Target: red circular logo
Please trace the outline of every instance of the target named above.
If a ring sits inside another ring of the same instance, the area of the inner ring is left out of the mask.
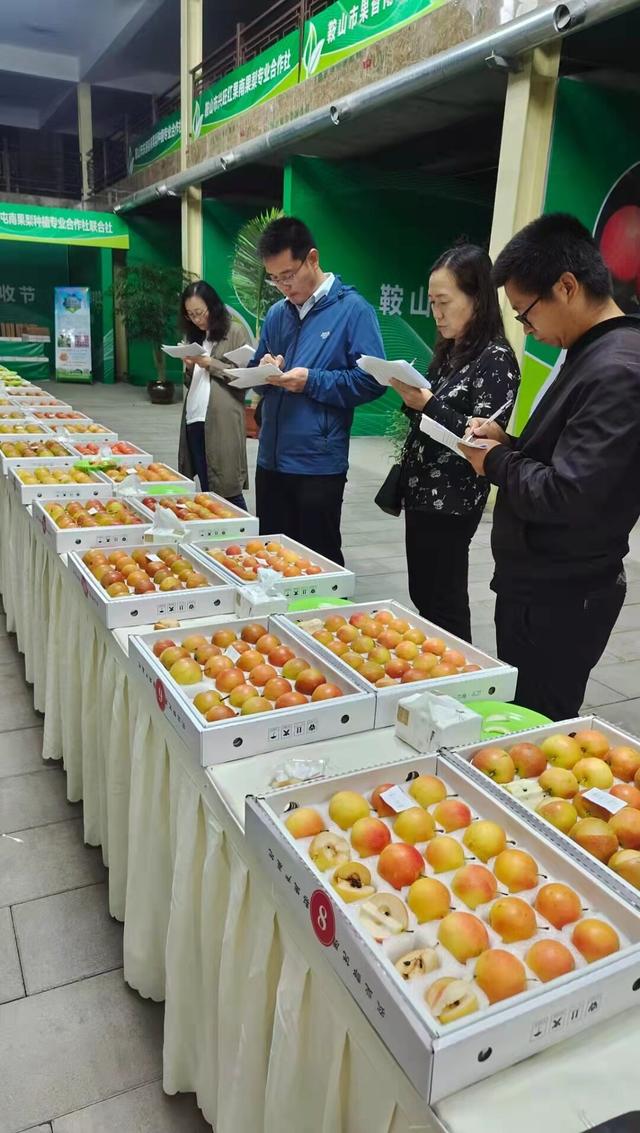
[[[332,946],[335,936],[335,917],[332,904],[327,894],[323,890],[317,889],[312,893],[310,901],[310,916],[313,929],[319,941],[326,947]]]
[[[167,702],[167,697],[165,688],[160,678],[159,677],[156,681],[154,686],[158,705],[160,709],[164,712]]]

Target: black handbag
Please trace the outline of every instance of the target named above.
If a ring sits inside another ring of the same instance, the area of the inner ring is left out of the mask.
[[[375,503],[384,513],[397,517],[401,515],[403,499],[402,463],[395,463],[391,468],[386,478],[375,497]]]

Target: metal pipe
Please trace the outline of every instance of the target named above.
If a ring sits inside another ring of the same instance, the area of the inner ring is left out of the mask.
[[[365,87],[329,105],[318,108],[241,145],[226,154],[209,157],[168,179],[134,193],[120,204],[118,211],[127,211],[171,193],[181,193],[190,186],[211,179],[239,166],[258,161],[277,151],[282,151],[321,131],[401,99],[429,89],[440,83],[454,79],[496,57],[513,58],[557,38],[563,38],[582,27],[598,23],[638,6],[639,0],[568,0],[564,3],[552,3],[528,13],[500,27],[459,44]]]

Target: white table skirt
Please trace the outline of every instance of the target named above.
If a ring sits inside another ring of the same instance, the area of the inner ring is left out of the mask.
[[[486,1133],[487,1128],[518,1128],[521,1133],[580,1133],[592,1124],[638,1106],[636,1055],[640,1023],[637,1009],[442,1102],[436,1115],[422,1102],[328,965],[322,950],[276,903],[269,882],[250,858],[240,830],[219,792],[157,711],[147,688],[130,671],[121,644],[99,622],[75,582],[15,501],[0,490],[0,569],[8,625],[16,631],[38,702],[45,708],[44,755],[64,759],[69,799],[84,799],[85,840],[100,847],[109,870],[109,906],[113,916],[124,921],[125,980],[143,996],[165,1001],[164,1086],[167,1093],[194,1091],[204,1114],[219,1133],[362,1133],[406,1133],[446,1128],[453,1133]],[[603,1057],[615,1070],[615,1091],[601,1089]]]

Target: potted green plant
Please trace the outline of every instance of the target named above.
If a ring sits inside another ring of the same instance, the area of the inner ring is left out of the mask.
[[[190,278],[179,266],[173,267],[141,263],[123,266],[115,277],[113,290],[116,306],[123,319],[128,337],[133,340],[148,341],[151,345],[156,371],[155,377],[149,381],[147,388],[151,402],[158,404],[169,404],[173,401],[174,384],[166,379],[166,357],[161,348],[162,343],[176,341],[176,324],[181,293]]]

